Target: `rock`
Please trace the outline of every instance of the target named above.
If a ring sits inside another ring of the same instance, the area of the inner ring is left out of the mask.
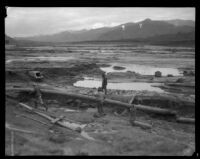
[[[89,156],[89,153],[83,150],[79,152],[75,155],[78,156]]]
[[[49,137],[49,141],[56,143],[57,143],[61,144],[65,142],[65,136],[64,135],[60,135],[56,134],[54,135],[53,135]]]
[[[50,104],[57,104],[60,103],[56,100],[47,100],[47,103]]]
[[[183,75],[186,76],[194,76],[195,74],[195,72],[191,70],[192,71],[185,71],[187,70],[183,71]]]
[[[185,149],[184,150],[182,155],[185,156],[191,156],[194,152],[195,151],[191,148],[189,147]]]
[[[67,100],[66,104],[69,104],[73,102],[73,99],[68,99],[70,100]]]
[[[80,104],[81,102],[81,100],[77,99],[76,98],[75,103]]]
[[[86,108],[89,107],[89,104],[85,103],[83,103],[79,106],[82,107]]]
[[[183,83],[184,81],[184,79],[183,78],[179,78],[179,80],[178,78],[176,82],[179,83]]]
[[[172,74],[168,74],[167,77],[173,77],[173,75]]]
[[[126,68],[124,67],[118,66],[114,66],[113,69],[118,70],[124,70]]]
[[[155,77],[162,77],[162,73],[160,71],[156,71],[155,73]]]
[[[63,151],[64,155],[69,156],[75,155],[74,154],[71,148],[64,148]]]
[[[77,127],[75,131],[79,132],[80,134],[82,130],[80,127],[79,127]]]

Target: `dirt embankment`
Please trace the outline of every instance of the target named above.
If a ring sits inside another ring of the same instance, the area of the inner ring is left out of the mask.
[[[95,141],[88,141],[72,131],[52,124],[46,120],[32,113],[25,110],[14,104],[7,97],[6,102],[6,121],[10,124],[39,134],[27,134],[15,133],[15,155],[80,155],[82,154],[91,155],[145,155],[149,154],[156,155],[184,155],[185,153],[190,155],[194,150],[193,146],[194,142],[194,129],[193,125],[181,124],[157,118],[148,114],[144,114],[137,111],[137,120],[145,122],[153,125],[152,130],[144,130],[139,127],[130,125],[129,121],[128,114],[116,116],[114,112],[121,112],[124,110],[119,110],[113,107],[109,107],[105,106],[104,109],[106,113],[105,117],[96,120],[93,115],[97,110],[94,108],[97,103],[92,103],[88,101],[66,98],[66,96],[45,94],[43,96],[45,104],[46,102],[49,108],[48,113],[58,116],[62,114],[68,119],[78,122],[89,124],[88,128],[85,129],[89,135],[95,139]],[[31,106],[33,107],[32,96],[27,94],[14,92],[6,92],[11,96],[19,101]],[[6,154],[10,156],[10,132],[6,129]],[[112,97],[119,100],[130,100],[130,97],[113,95],[109,95],[109,99]],[[46,123],[51,126],[45,126],[35,121],[23,117],[22,115],[28,116]],[[147,96],[138,96],[134,102],[141,100],[140,102],[149,102]],[[157,102],[164,106],[165,101],[161,102],[159,98]],[[68,108],[72,109],[76,112],[66,112]]]
[[[44,77],[44,80],[42,81],[49,80],[47,81],[56,80],[61,80],[61,78],[72,84],[72,81],[74,81],[73,77],[76,78],[79,76],[86,74],[88,75],[92,74],[93,75],[100,75],[102,72],[97,65],[98,64],[92,63],[77,63],[79,64],[70,65],[67,67],[40,67],[28,68],[24,69],[18,68],[13,70],[12,68],[6,69],[6,81],[8,82],[23,81],[21,82],[28,81],[33,81],[35,80],[31,77],[30,77],[28,72],[31,71],[40,71]],[[69,77],[69,81],[67,80]],[[62,78],[65,77],[67,78]]]
[[[107,99],[111,99],[119,101],[126,103],[130,103],[129,102],[134,95],[133,105],[134,104],[138,104],[145,105],[153,107],[162,108],[171,110],[176,111],[178,116],[193,118],[195,117],[195,97],[192,96],[167,94],[151,93],[147,91],[146,93],[130,92],[130,94],[127,93],[127,91],[112,90],[108,90],[108,94],[106,97]],[[42,95],[44,96],[43,97],[47,102],[50,98],[52,100],[59,101],[62,106],[67,105],[71,107],[79,107],[85,109],[89,108],[93,108],[97,106],[97,103],[93,102],[89,100],[84,100],[69,98],[64,95],[53,94],[46,93]],[[91,96],[94,96],[95,89],[80,90],[82,89],[76,91],[77,94],[83,94]],[[21,93],[15,98],[17,98],[23,101],[27,101],[32,98],[34,98],[25,93]],[[109,104],[105,105],[111,108],[114,106],[109,106]],[[66,89],[66,91],[70,92],[71,91]],[[75,89],[74,92],[75,94]]]

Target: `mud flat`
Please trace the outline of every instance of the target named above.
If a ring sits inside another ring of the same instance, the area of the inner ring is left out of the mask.
[[[100,85],[101,75],[104,70],[108,68],[113,67],[112,63],[124,63],[125,60],[131,67],[140,64],[154,68],[174,68],[160,77],[155,77],[152,71],[151,74],[139,72],[130,69],[111,71],[107,71],[108,84],[114,85],[108,88],[108,94],[106,98],[127,103],[134,97],[133,104],[147,105],[152,107],[168,109],[177,112],[178,117],[195,118],[195,75],[184,76],[181,72],[188,70],[195,71],[194,66],[194,50],[190,49],[190,54],[181,48],[177,48],[177,54],[171,54],[167,51],[168,47],[154,46],[137,47],[129,46],[129,48],[123,46],[109,45],[65,45],[63,46],[29,46],[6,48],[6,55],[7,59],[6,68],[6,88],[30,88],[35,80],[29,76],[28,72],[35,70],[39,71],[43,74],[44,79],[37,83],[41,88],[91,96],[97,91],[96,87]],[[76,133],[73,131],[53,124],[37,115],[20,108],[17,103],[22,102],[33,107],[33,96],[17,91],[6,91],[6,122],[16,128],[34,132],[33,134],[26,133],[14,132],[14,155],[103,155],[191,155],[195,150],[195,124],[189,124],[179,123],[175,120],[168,117],[137,111],[136,120],[152,125],[152,129],[144,129],[140,127],[131,125],[129,121],[129,113],[121,109],[106,104],[104,108],[106,116],[97,119],[93,115],[97,111],[96,107],[98,103],[94,102],[68,98],[66,96],[43,94],[44,101],[49,107],[48,112],[45,112],[42,107],[38,109],[44,113],[58,117],[64,115],[66,120],[88,125],[84,129],[85,134]],[[6,155],[11,155],[11,131],[6,129],[5,149]],[[86,81],[90,81],[84,85],[76,85],[77,82]],[[179,54],[192,55],[185,58]],[[24,118],[24,116],[28,116],[36,120]],[[174,74],[168,78],[167,74]],[[125,89],[129,82],[129,89]],[[153,86],[150,90],[147,86]],[[47,58],[36,58],[40,56]],[[95,82],[94,87],[91,81]],[[101,52],[98,51],[101,46]]]

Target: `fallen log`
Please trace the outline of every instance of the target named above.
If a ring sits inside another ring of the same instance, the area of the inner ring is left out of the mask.
[[[195,87],[195,84],[193,83],[185,83],[187,84],[183,83],[165,83],[165,85],[170,86],[184,87]]]
[[[89,100],[94,102],[98,102],[102,101],[98,98],[90,96],[88,96],[80,94],[71,93],[64,91],[57,90],[53,90],[41,89],[41,93],[61,95],[66,96],[70,98],[80,99],[83,100]],[[149,106],[143,105],[134,105],[137,110],[139,110],[147,112],[159,114],[166,115],[170,115],[175,116],[177,112],[166,109],[157,108]],[[121,107],[127,108],[131,108],[132,106],[133,105],[129,103],[125,103],[118,101],[109,99],[105,99],[105,104],[108,104]],[[6,88],[6,91],[12,90],[13,91],[19,91],[28,92],[33,91],[33,88]]]
[[[178,122],[183,123],[194,124],[195,123],[195,119],[191,118],[178,117],[176,120]]]
[[[81,125],[74,123],[70,123],[66,121],[60,121],[56,119],[58,121],[55,121],[55,118],[53,118],[43,113],[39,112],[35,110],[29,106],[25,104],[21,103],[18,104],[23,107],[28,109],[29,110],[30,110],[35,113],[51,121],[51,122],[59,125],[70,129],[78,132],[82,132],[80,131],[82,130]],[[61,119],[60,117],[59,119]]]
[[[16,104],[20,103],[15,99],[12,99],[14,98],[8,95],[5,96],[8,97],[10,101]],[[70,122],[80,124],[80,125],[83,123],[76,121],[75,121],[71,119],[69,119],[65,117],[65,120]],[[25,117],[26,116],[26,118],[28,118],[36,121],[36,119],[30,118],[32,117],[27,117],[27,116],[23,114],[14,113],[16,114],[16,115]],[[46,123],[45,123],[41,121],[37,120],[37,121],[45,125]],[[47,124],[47,125],[48,125],[49,124]]]

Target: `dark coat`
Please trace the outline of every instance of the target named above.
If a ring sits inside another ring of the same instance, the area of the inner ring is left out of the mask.
[[[105,76],[102,81],[102,88],[106,88],[107,84],[107,78]]]

